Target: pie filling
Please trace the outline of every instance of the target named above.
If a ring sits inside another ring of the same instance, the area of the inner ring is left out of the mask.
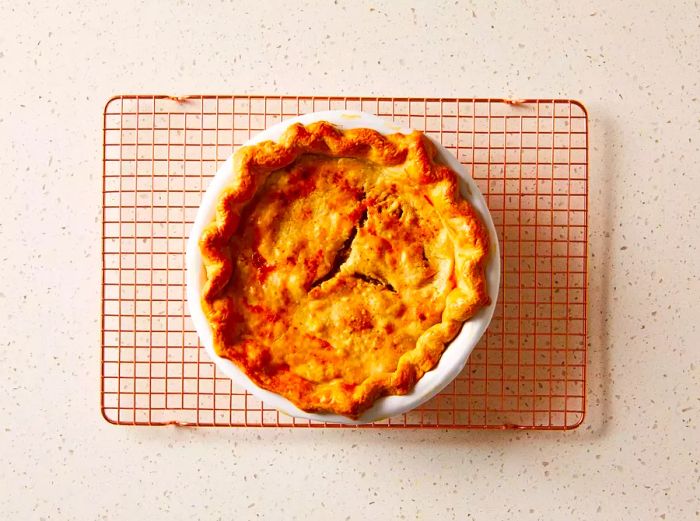
[[[219,216],[204,235],[201,243],[210,282],[220,276],[204,295],[204,306],[215,334],[216,353],[237,363],[257,385],[283,395],[304,410],[358,416],[382,394],[406,394],[425,371],[432,368],[463,322],[488,300],[483,287],[482,258],[487,248],[483,228],[467,203],[459,198],[453,172],[427,161],[434,176],[426,175],[425,161],[412,160],[412,145],[431,152],[421,135],[398,136],[392,146],[405,149],[405,160],[384,164],[365,151],[336,154],[321,147],[301,147],[287,132],[286,146],[303,150],[281,166],[246,170],[256,177],[256,190],[246,201],[219,205]],[[327,124],[300,128],[303,132],[331,134],[318,139],[347,140],[353,138]]]

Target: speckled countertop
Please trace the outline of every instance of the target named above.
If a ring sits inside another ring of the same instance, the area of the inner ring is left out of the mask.
[[[186,2],[155,2],[146,7],[129,2],[13,2],[5,5],[0,23],[0,271],[3,281],[0,291],[0,454],[0,511],[3,519],[157,519],[169,514],[186,519],[288,519],[695,519],[699,514],[700,274],[700,174],[700,8],[696,2],[602,3],[565,8],[555,1],[534,2],[528,7],[494,7],[488,2],[404,5],[339,1],[331,3],[242,2],[190,5]],[[104,103],[113,93],[281,93],[441,96],[576,97],[587,103],[590,114],[590,346],[589,413],[583,427],[571,432],[399,432],[226,429],[128,428],[109,425],[99,415],[101,115]]]

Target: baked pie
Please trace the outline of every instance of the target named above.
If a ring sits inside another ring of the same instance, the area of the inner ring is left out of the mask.
[[[487,231],[473,208],[460,196],[455,172],[436,161],[436,149],[422,133],[383,135],[371,129],[342,130],[324,121],[308,125],[293,124],[277,142],[267,141],[238,149],[233,162],[233,180],[219,196],[215,216],[199,240],[207,277],[202,296],[203,309],[213,332],[215,352],[237,364],[257,386],[282,395],[304,411],[334,413],[356,418],[383,395],[408,393],[419,378],[437,364],[447,344],[455,337],[464,322],[490,301],[485,286],[484,263],[488,248]]]

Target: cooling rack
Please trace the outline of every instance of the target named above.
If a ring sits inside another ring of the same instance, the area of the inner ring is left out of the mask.
[[[545,99],[533,100],[287,96],[195,96],[125,95],[109,99],[104,110],[101,402],[103,416],[111,423],[133,425],[252,426],[374,428],[488,428],[571,429],[581,424],[585,413],[586,359],[588,123],[585,108],[577,101]],[[186,307],[184,253],[188,234],[204,190],[220,164],[249,137],[282,119],[313,111],[336,109],[363,110],[428,133],[456,155],[484,193],[498,231],[502,258],[502,283],[493,321],[459,377],[434,399],[410,413],[361,427],[297,420],[270,408],[220,374],[200,346]]]

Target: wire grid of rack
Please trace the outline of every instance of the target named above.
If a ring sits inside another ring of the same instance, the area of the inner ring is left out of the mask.
[[[221,162],[252,135],[283,119],[305,113],[333,109],[360,109],[427,133],[456,155],[484,193],[499,235],[502,259],[502,282],[494,319],[462,372],[441,394],[412,412],[360,428],[504,428],[571,429],[581,424],[585,413],[586,351],[588,122],[584,106],[572,100],[527,100],[286,96],[190,96],[126,95],[109,99],[104,112],[102,354],[101,406],[104,417],[114,424],[147,425],[343,427],[339,425],[294,419],[270,408],[220,374],[203,351],[187,312],[185,292],[185,244],[203,193]]]

